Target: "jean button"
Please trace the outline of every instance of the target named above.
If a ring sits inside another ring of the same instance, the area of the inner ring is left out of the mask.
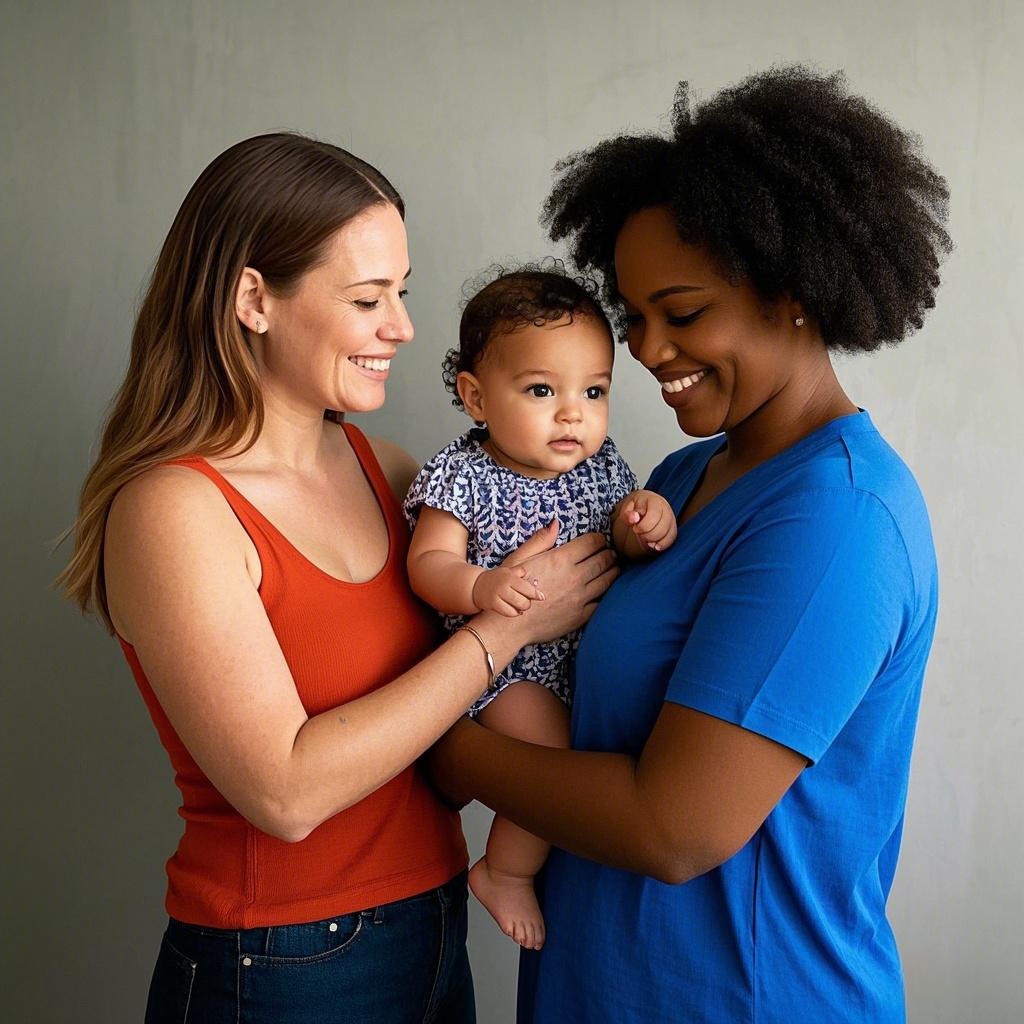
[[[338,924],[335,922],[331,922],[328,927],[329,927],[329,931],[333,933],[338,931]]]
[[[247,967],[252,965],[252,958],[247,956],[242,959],[242,964]]]

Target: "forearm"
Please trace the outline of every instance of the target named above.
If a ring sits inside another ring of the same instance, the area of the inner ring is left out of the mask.
[[[463,713],[486,686],[489,674],[481,643],[464,630],[396,680],[367,695],[306,720],[294,735],[293,742],[276,769],[263,774],[262,786],[257,779],[251,791],[254,808],[238,808],[258,826],[284,839],[299,840],[328,818],[344,810],[389,781],[419,757]],[[491,652],[498,672],[513,658],[520,645],[515,626],[495,616],[481,617],[475,621]]]
[[[627,755],[587,752],[541,747],[494,734],[468,721],[460,722],[445,741],[445,769],[463,777],[473,795],[493,810],[556,846],[599,863],[677,883],[701,873],[711,867],[699,841],[690,850],[678,843],[677,831],[660,827],[657,803],[639,775],[637,761]]]
[[[431,549],[412,555],[408,563],[408,572],[411,585],[414,592],[436,610],[449,614],[471,615],[479,611],[473,599],[473,586],[477,579],[485,570],[448,551]]]

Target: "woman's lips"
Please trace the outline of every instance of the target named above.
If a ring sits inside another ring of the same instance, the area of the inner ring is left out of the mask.
[[[697,371],[687,376],[666,381],[662,381],[661,386],[664,392],[674,393],[689,389],[699,383],[710,371],[706,368]]]
[[[662,397],[667,404],[673,407],[678,407],[687,404],[694,392],[704,380],[712,371],[708,368],[704,368],[684,376],[661,381]]]
[[[384,379],[388,376],[391,362],[391,358],[387,357],[378,357],[350,356],[349,361],[354,365],[364,371],[370,376],[380,379]]]

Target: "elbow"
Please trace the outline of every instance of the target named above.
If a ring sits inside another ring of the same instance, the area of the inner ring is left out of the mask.
[[[250,824],[271,837],[290,844],[301,842],[309,836],[319,823],[311,823],[296,815],[283,813],[261,813],[246,816]]]
[[[673,886],[685,883],[711,870],[718,865],[704,860],[698,860],[688,856],[676,856],[669,858],[660,858],[649,866],[645,873],[656,880],[664,884]]]
[[[668,885],[681,885],[710,871],[729,860],[741,847],[729,842],[716,842],[706,836],[696,840],[691,836],[662,842],[649,851],[643,872],[658,881]]]
[[[292,844],[301,842],[309,836],[316,826],[309,826],[295,822],[280,822],[265,831],[273,837],[285,843]]]
[[[251,808],[249,813],[240,811],[249,823],[266,834],[285,843],[293,844],[303,841],[326,819],[314,817],[308,808],[303,807],[296,801],[265,800],[259,807]]]

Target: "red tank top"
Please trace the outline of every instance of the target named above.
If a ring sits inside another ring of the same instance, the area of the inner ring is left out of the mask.
[[[148,682],[132,646],[120,642],[176,775],[185,827],[176,852],[168,862],[167,913],[183,922],[232,929],[309,922],[405,898],[444,883],[468,863],[458,814],[443,806],[412,765],[368,797],[319,825],[304,841],[289,844],[265,834],[244,820],[205,777],[171,726]],[[217,471],[201,458],[176,462],[204,474],[218,487],[257,549],[262,569],[260,596],[291,672],[302,703],[311,717],[388,684],[427,654],[437,640],[435,617],[411,594],[405,573],[408,533],[400,508],[366,439],[354,426],[343,426],[386,519],[390,554],[378,575],[359,585],[337,580],[313,565]]]

